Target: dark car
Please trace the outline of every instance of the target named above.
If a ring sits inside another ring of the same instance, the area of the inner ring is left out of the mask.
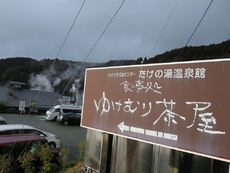
[[[59,122],[65,125],[79,125],[81,120],[81,114],[79,113],[70,112],[68,113],[64,113],[59,116],[58,115],[57,122]]]

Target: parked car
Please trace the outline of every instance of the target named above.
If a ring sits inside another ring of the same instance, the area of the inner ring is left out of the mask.
[[[55,135],[48,132],[46,132],[31,126],[22,124],[7,124],[5,125],[0,125],[0,135],[18,134],[34,134],[45,137],[47,140],[51,148],[60,148],[60,139]]]
[[[58,122],[63,124],[67,126],[68,125],[79,125],[81,120],[81,115],[80,113],[70,112],[68,113],[64,113],[58,116],[57,121]]]
[[[4,118],[0,116],[0,125],[7,124],[6,120]]]
[[[40,171],[40,167],[42,166],[42,160],[41,160],[39,152],[42,146],[48,144],[48,142],[46,138],[33,134],[13,134],[9,135],[0,135],[0,155],[2,156],[6,155],[8,156],[10,155],[12,159],[10,164],[14,165],[10,171],[15,172],[25,172],[25,171],[21,166],[21,164],[17,157],[23,156],[23,154],[29,152],[34,153],[34,157],[32,161],[29,160],[29,161],[37,171]],[[60,165],[59,158],[61,157],[60,150],[57,149],[53,149],[51,150],[53,154],[51,160],[50,158],[50,163],[54,163],[58,165]]]
[[[45,117],[47,120],[51,120],[56,121],[58,116],[63,113],[76,112],[80,113],[82,108],[80,107],[82,106],[70,105],[56,105],[54,106],[48,110],[46,112]]]

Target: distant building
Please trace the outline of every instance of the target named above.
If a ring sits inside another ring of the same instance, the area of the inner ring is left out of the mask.
[[[6,107],[8,107],[15,108],[19,110],[21,109],[21,105],[23,102],[23,107],[28,110],[30,108],[31,108],[39,110],[46,110],[52,107],[53,105],[58,104],[59,104],[58,99],[60,96],[60,94],[56,92],[52,92],[40,91],[25,89],[15,89],[3,87],[0,87],[0,101],[4,103]]]
[[[9,86],[10,84],[10,88],[15,89],[21,89],[25,88],[26,84],[24,82],[10,81]]]

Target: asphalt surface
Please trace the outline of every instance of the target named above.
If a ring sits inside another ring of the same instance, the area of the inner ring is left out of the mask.
[[[26,124],[48,132],[54,134],[60,139],[61,143],[61,147],[69,148],[69,158],[68,156],[69,161],[76,161],[79,151],[78,146],[79,148],[79,143],[80,143],[86,140],[86,135],[87,129],[83,128],[78,125],[69,126],[65,126],[56,122],[52,121],[49,121],[44,118],[44,115],[36,115],[30,114],[32,115],[24,114],[6,114],[0,113],[0,117],[1,115],[6,120],[8,124]]]

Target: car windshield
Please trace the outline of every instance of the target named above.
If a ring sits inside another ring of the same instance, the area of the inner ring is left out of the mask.
[[[47,110],[51,112],[56,109],[53,107]]]
[[[0,120],[0,124],[3,125],[3,124],[7,124],[4,120]]]
[[[77,118],[81,118],[81,114],[77,113],[75,113],[75,115]]]

